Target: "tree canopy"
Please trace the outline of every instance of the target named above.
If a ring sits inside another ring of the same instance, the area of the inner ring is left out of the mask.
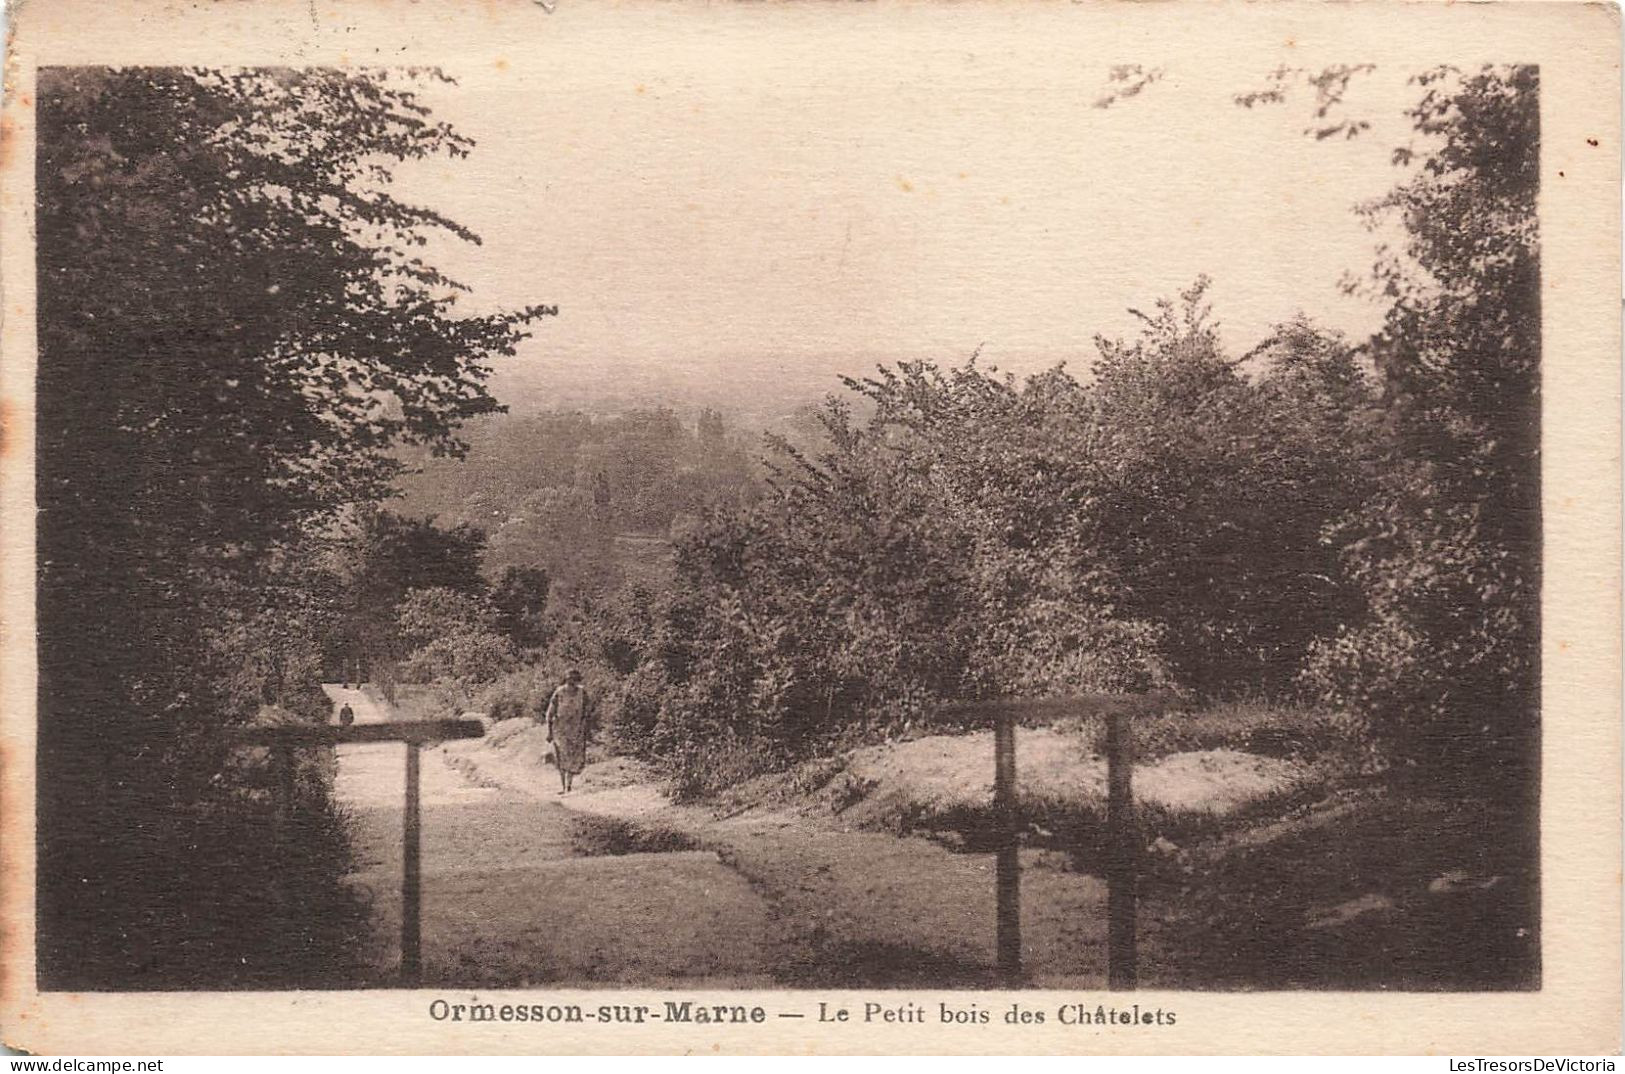
[[[161,976],[232,943],[224,926],[205,943],[180,944],[186,870],[206,867],[192,830],[209,802],[220,808],[222,756],[210,737],[226,721],[248,718],[219,687],[254,639],[218,628],[254,606],[299,541],[345,504],[380,497],[399,465],[390,449],[403,440],[455,452],[457,424],[498,407],[483,385],[491,360],[512,353],[538,310],[467,317],[456,308],[462,288],[422,259],[431,233],[479,241],[453,221],[390,195],[392,168],[407,160],[471,152],[472,143],[431,116],[411,87],[436,72],[75,67],[39,71],[37,185],[40,362],[37,389],[41,668],[42,906],[42,971],[91,974],[110,961]]]
[[[1496,772],[1510,791],[1531,786],[1538,756],[1540,521],[1540,259],[1537,199],[1539,178],[1538,69],[1516,65],[1466,72],[1440,67],[1415,79],[1423,94],[1409,113],[1418,142],[1396,149],[1395,162],[1414,165],[1410,175],[1387,195],[1361,208],[1374,224],[1395,218],[1404,226],[1402,247],[1380,249],[1370,288],[1388,304],[1386,320],[1368,347],[1380,376],[1392,439],[1380,489],[1337,533],[1347,563],[1366,593],[1368,615],[1326,646],[1312,672],[1325,697],[1366,711],[1403,760],[1425,772],[1469,783]]]

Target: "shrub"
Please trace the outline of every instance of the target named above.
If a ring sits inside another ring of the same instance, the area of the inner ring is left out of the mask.
[[[474,693],[471,700],[473,707],[497,721],[521,717],[542,718],[553,691],[564,681],[565,674],[571,666],[582,672],[582,685],[592,700],[594,727],[602,732],[613,734],[617,718],[620,689],[614,675],[598,665],[574,665],[552,658],[547,658],[537,663],[516,668],[486,684]]]
[[[707,742],[686,741],[667,756],[670,795],[677,802],[711,799],[748,780],[787,767],[791,760],[780,745],[769,740],[744,738],[731,734],[723,734]]]

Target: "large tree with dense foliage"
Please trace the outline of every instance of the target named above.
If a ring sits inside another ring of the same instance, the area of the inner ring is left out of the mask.
[[[1380,489],[1336,534],[1348,568],[1362,583],[1368,613],[1320,651],[1309,677],[1330,697],[1369,712],[1396,759],[1422,773],[1466,786],[1491,778],[1508,791],[1532,788],[1538,751],[1540,534],[1540,255],[1536,204],[1539,180],[1538,69],[1516,65],[1463,72],[1442,67],[1417,78],[1423,96],[1409,114],[1418,140],[1394,155],[1414,169],[1393,191],[1363,208],[1374,224],[1398,221],[1405,237],[1398,248],[1384,248],[1371,276],[1374,289],[1389,304],[1385,323],[1370,345],[1382,386],[1392,446]]]
[[[480,570],[486,539],[482,531],[467,523],[441,527],[434,519],[406,517],[368,504],[347,512],[326,536],[329,547],[325,560],[337,578],[341,627],[331,635],[331,656],[343,669],[358,668],[357,677],[366,678],[381,674],[413,647],[397,629],[395,608],[414,589],[443,589],[467,595],[482,595],[486,586]]]
[[[295,958],[272,939],[290,920],[262,910],[260,872],[224,866],[223,845],[250,863],[269,854],[250,791],[230,780],[217,730],[252,715],[225,684],[244,653],[268,648],[245,609],[286,564],[298,537],[342,505],[379,496],[398,467],[389,450],[403,439],[454,452],[457,422],[497,408],[483,385],[489,359],[514,352],[529,314],[468,317],[456,310],[459,288],[420,257],[431,233],[476,239],[449,219],[390,196],[391,167],[405,160],[470,152],[471,142],[432,118],[411,87],[430,72],[59,68],[39,72],[37,198],[39,301],[38,439],[40,688],[40,962],[42,982],[60,986],[168,984],[226,975],[253,981],[292,971]]]
[[[1411,78],[1418,97],[1406,113],[1413,139],[1392,152],[1407,173],[1389,193],[1357,208],[1375,229],[1400,236],[1381,245],[1369,275],[1348,282],[1385,306],[1384,324],[1362,348],[1377,370],[1384,432],[1376,482],[1361,505],[1323,534],[1360,594],[1337,634],[1317,644],[1301,681],[1325,699],[1361,712],[1399,769],[1462,790],[1489,781],[1506,793],[1529,795],[1535,791],[1539,753],[1540,443],[1541,281],[1538,206],[1540,162],[1539,69],[1528,65],[1486,65],[1474,68],[1436,67]],[[1317,139],[1365,137],[1373,125],[1356,111],[1354,86],[1376,70],[1370,63],[1317,69],[1280,67],[1257,89],[1234,97],[1242,107],[1281,104],[1307,89],[1314,102],[1305,134]],[[1161,73],[1115,72],[1101,108],[1146,89]]]

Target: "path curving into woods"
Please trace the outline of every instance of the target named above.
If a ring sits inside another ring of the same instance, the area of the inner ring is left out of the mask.
[[[615,825],[568,810],[543,790],[485,785],[448,765],[443,751],[425,750],[422,756],[422,984],[495,987],[621,985],[707,987],[760,987],[772,984],[775,943],[769,908],[748,882],[710,850],[681,849],[629,852]],[[399,960],[405,747],[396,743],[339,745],[334,797],[347,819],[355,861],[348,881],[371,907],[372,933],[364,958],[379,986],[392,985]],[[359,722],[386,720],[392,715],[361,691],[326,686],[335,705],[350,702]]]

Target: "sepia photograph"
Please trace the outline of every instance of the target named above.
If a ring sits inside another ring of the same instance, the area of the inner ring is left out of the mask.
[[[1551,274],[1546,206],[1576,157],[1607,162],[1587,188],[1618,211],[1617,99],[1601,142],[1553,135],[1551,49],[1420,46],[1379,54],[1333,40],[1223,56],[1054,32],[1068,5],[857,5],[515,4],[500,32],[469,7],[445,48],[342,40],[348,7],[269,6],[345,49],[50,54],[7,76],[8,110],[28,110],[31,361],[32,686],[6,695],[32,728],[31,992],[80,994],[419,991],[415,1032],[464,1021],[591,1023],[834,1020],[820,990],[849,995],[852,1020],[963,1026],[1025,1018],[1051,1026],[1169,1031],[1210,993],[1541,993],[1550,973],[1550,751],[1548,587],[1550,377]],[[1594,447],[1618,475],[1617,396]],[[1617,391],[1617,323],[1591,359]],[[1594,823],[1618,835],[1617,772]],[[1591,240],[1609,248],[1617,300],[1617,214]],[[1597,923],[1618,967],[1617,906]],[[1618,604],[1618,562],[1591,594]],[[641,17],[672,31],[620,36]]]

